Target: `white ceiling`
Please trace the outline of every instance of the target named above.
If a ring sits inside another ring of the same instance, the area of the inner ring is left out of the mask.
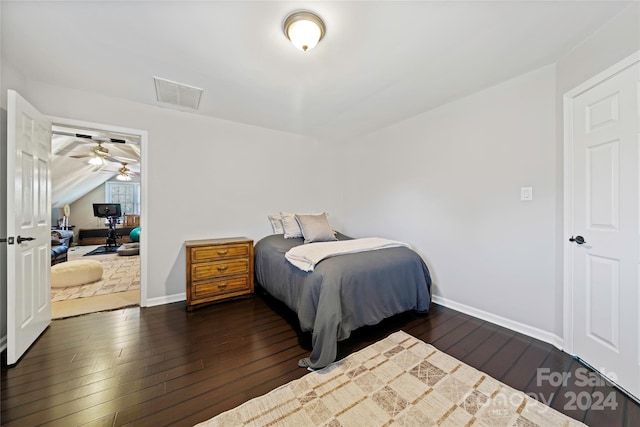
[[[348,137],[378,129],[541,66],[553,63],[631,2],[599,1],[321,1],[317,2],[229,1],[194,1],[190,2],[146,1],[20,2],[2,1],[2,54],[10,63],[33,80],[156,105],[153,75],[205,89],[197,113],[322,138]],[[312,9],[326,21],[326,36],[315,49],[304,53],[292,47],[282,32],[282,20],[296,9]]]

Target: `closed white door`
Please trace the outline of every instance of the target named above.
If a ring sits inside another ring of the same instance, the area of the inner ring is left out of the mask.
[[[7,236],[13,239],[7,246],[7,365],[15,364],[24,353],[46,328],[51,320],[50,295],[50,230],[51,200],[49,162],[51,139],[51,123],[16,92],[9,90],[8,94],[7,117]]]
[[[640,65],[636,62],[573,99],[573,208],[572,232],[574,236],[569,252],[573,285],[572,307],[573,353],[604,374],[633,395],[640,396],[640,379],[639,322],[640,302],[639,283],[640,255],[639,166],[640,126],[639,113]]]

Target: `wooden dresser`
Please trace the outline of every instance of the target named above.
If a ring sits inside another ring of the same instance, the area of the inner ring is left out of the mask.
[[[254,286],[254,251],[253,240],[242,237],[227,238],[186,241],[186,292],[187,310],[191,311],[199,305],[212,303],[233,298],[249,296],[253,294]]]

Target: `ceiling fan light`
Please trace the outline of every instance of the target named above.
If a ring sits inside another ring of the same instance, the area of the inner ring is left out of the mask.
[[[101,166],[105,164],[104,158],[101,157],[96,155],[91,157],[88,162],[91,165],[97,166]]]
[[[323,37],[325,30],[325,25],[321,18],[311,12],[303,11],[291,13],[285,20],[283,26],[284,32],[294,46],[299,49],[305,51],[309,50],[316,46]]]
[[[118,180],[123,181],[131,181],[132,179],[130,175],[121,173],[116,176],[117,181]]]

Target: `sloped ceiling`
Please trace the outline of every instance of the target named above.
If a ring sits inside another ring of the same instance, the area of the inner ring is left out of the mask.
[[[204,88],[199,114],[327,139],[346,138],[378,129],[557,60],[632,2],[614,1],[325,1],[315,2],[231,1],[138,1],[2,2],[2,55],[30,79],[70,88],[94,92],[157,106],[152,76],[156,76]],[[312,50],[304,53],[292,47],[282,32],[282,21],[292,10],[311,9],[323,17],[327,27],[325,38]]]
[[[53,135],[52,140],[51,174],[52,180],[52,208],[59,208],[72,203],[105,182],[115,177],[123,161],[133,174],[140,173],[140,150],[138,137],[132,136],[115,135],[102,132],[58,126],[54,126],[54,132],[58,131],[107,138],[128,138],[127,143],[104,143],[103,146],[108,149],[108,160],[103,166],[94,166],[87,163],[92,154],[91,148],[98,144],[92,139]]]

